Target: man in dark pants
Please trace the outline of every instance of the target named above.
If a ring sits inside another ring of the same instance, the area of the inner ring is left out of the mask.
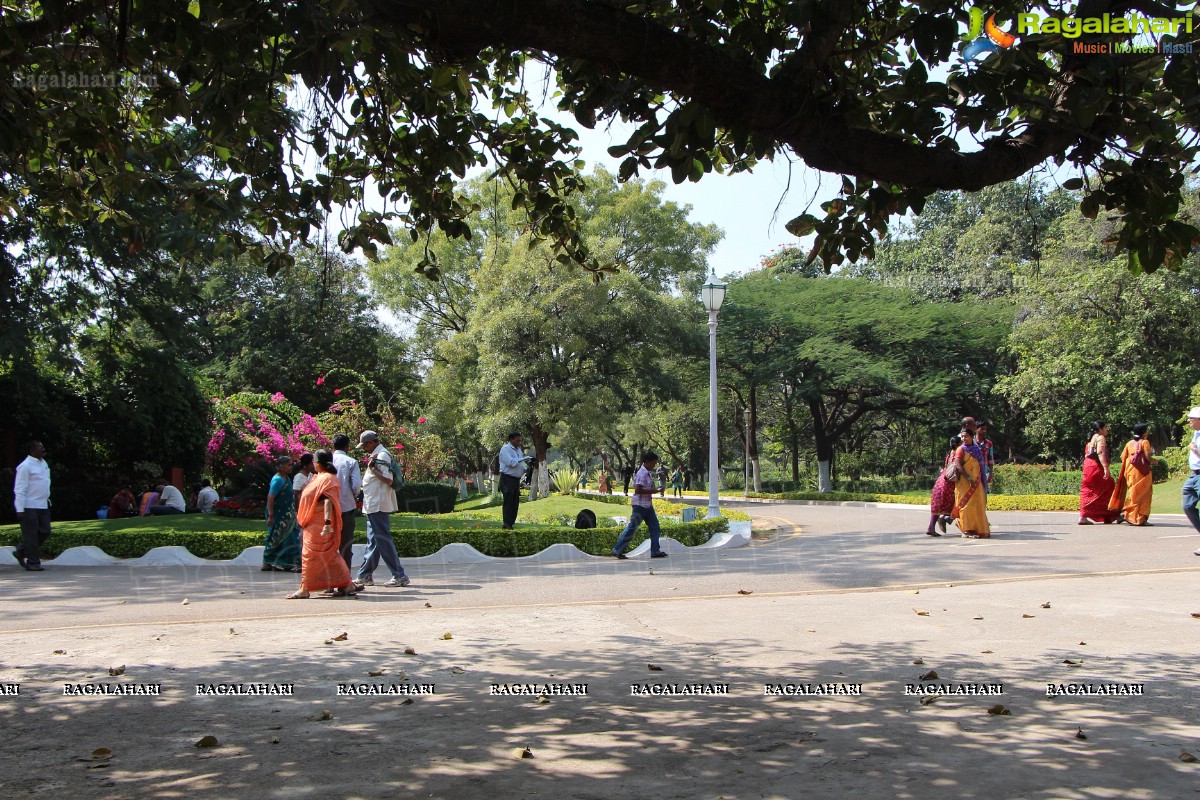
[[[337,478],[342,487],[340,499],[342,524],[339,551],[348,568],[352,566],[353,542],[358,508],[356,498],[362,487],[361,471],[357,460],[349,455],[350,439],[347,434],[336,434],[333,439],[334,452],[331,461],[337,470]]]
[[[627,497],[629,494],[630,482],[634,474],[634,470],[632,465],[626,464],[622,470],[622,474],[624,485],[624,493]]]
[[[18,563],[28,571],[43,571],[40,561],[40,547],[51,534],[50,515],[50,501],[51,478],[50,469],[45,459],[45,449],[41,442],[35,440],[28,443],[26,447],[27,457],[16,469],[14,488],[14,504],[22,532],[22,542],[15,552]]]
[[[522,449],[522,435],[514,431],[508,435],[508,441],[501,449],[499,457],[500,479],[500,490],[503,497],[502,513],[504,530],[511,530],[517,518],[520,499],[520,481],[526,471],[528,462],[532,460],[532,456],[525,456]]]

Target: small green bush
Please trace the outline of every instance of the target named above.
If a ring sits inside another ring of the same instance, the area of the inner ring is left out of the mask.
[[[412,512],[425,514],[444,513],[452,512],[458,499],[458,490],[456,486],[432,482],[405,482],[397,492],[398,509],[403,512]]]

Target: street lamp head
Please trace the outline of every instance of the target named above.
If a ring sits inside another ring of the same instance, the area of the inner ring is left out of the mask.
[[[716,313],[720,308],[723,302],[726,292],[727,284],[718,280],[714,269],[709,279],[702,287],[702,298],[705,309],[711,313]]]

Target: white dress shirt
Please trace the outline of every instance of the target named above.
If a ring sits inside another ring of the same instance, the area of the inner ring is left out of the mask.
[[[528,468],[525,461],[522,449],[517,447],[510,443],[506,443],[501,449],[499,456],[499,465],[501,473],[518,479],[523,477]]]
[[[29,455],[16,469],[14,488],[14,506],[18,515],[27,509],[42,510],[48,509],[51,485],[51,474],[47,461]]]
[[[1194,471],[1200,470],[1200,455],[1198,455],[1189,448],[1189,468]],[[1195,447],[1200,448],[1200,431],[1194,431],[1191,443]]]
[[[356,510],[357,504],[356,495],[363,485],[360,468],[358,462],[346,452],[341,450],[335,450],[333,453],[332,462],[337,471],[337,477],[341,486],[340,504],[343,513]]]

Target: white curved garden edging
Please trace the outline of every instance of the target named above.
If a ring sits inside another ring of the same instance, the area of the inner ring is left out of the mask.
[[[263,546],[249,547],[232,560],[211,560],[196,556],[182,546],[155,547],[137,559],[116,558],[93,546],[68,548],[56,558],[42,562],[47,566],[235,566],[258,567],[262,562]],[[420,557],[404,559],[404,563],[439,565],[515,561],[550,563],[574,562],[603,557],[590,555],[567,543],[554,544],[536,554],[520,557],[496,557],[485,555],[466,543],[453,543],[444,546],[436,553]],[[679,554],[694,550],[723,549],[744,546],[750,543],[750,522],[730,522],[730,532],[715,534],[707,543],[694,547],[688,547],[669,537],[663,537],[660,544],[664,552]],[[0,547],[0,565],[17,566],[13,546]],[[353,562],[361,565],[366,544],[354,544]],[[649,551],[648,539],[631,551],[629,555],[644,555]]]

